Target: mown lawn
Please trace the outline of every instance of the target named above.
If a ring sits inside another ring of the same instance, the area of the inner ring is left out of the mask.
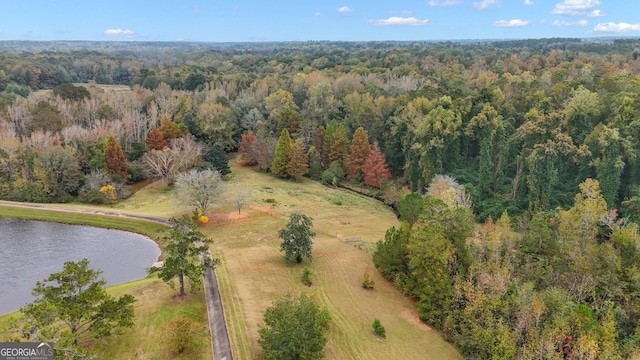
[[[326,352],[326,359],[462,359],[456,349],[442,339],[439,333],[419,321],[413,304],[398,292],[394,286],[379,276],[372,264],[371,254],[360,248],[372,248],[372,243],[383,238],[386,230],[399,223],[389,208],[375,200],[339,189],[329,188],[305,179],[300,182],[283,180],[232,163],[233,178],[229,181],[232,188],[241,187],[251,194],[253,204],[239,215],[230,205],[214,209],[210,217],[211,221],[202,230],[215,240],[211,251],[223,260],[218,273],[234,355],[239,359],[261,358],[257,341],[264,311],[274,300],[287,294],[308,293],[330,310],[332,320]],[[313,262],[297,265],[285,263],[279,249],[278,230],[284,226],[292,212],[300,212],[313,218],[316,237],[313,250]],[[378,317],[386,328],[387,339],[380,339],[373,335],[371,324]],[[300,276],[305,265],[313,272],[313,286],[307,287],[301,283]],[[375,280],[375,289],[363,290],[361,283],[368,268]],[[365,247],[351,241],[358,237]]]
[[[250,193],[253,202],[238,214],[230,195],[223,204],[209,212],[210,223],[200,229],[216,241],[211,247],[213,254],[222,260],[217,271],[234,358],[239,359],[261,359],[261,352],[257,342],[264,311],[273,301],[287,294],[308,293],[329,309],[332,319],[326,353],[326,359],[462,359],[455,348],[443,340],[439,333],[418,320],[414,304],[403,296],[395,287],[380,276],[372,265],[371,254],[363,249],[372,249],[375,242],[383,238],[386,230],[398,223],[392,211],[378,201],[339,189],[326,187],[307,179],[300,182],[284,180],[232,163],[232,174],[228,180],[231,195],[238,186]],[[88,343],[98,351],[101,359],[172,359],[164,347],[160,329],[172,316],[183,314],[206,322],[206,310],[201,291],[185,301],[178,301],[172,296],[176,293],[157,279],[147,278],[111,288],[114,293],[130,293],[136,296],[136,326],[125,335]],[[60,208],[81,211],[111,211],[137,215],[167,218],[186,212],[175,201],[174,190],[157,183],[146,187],[120,203],[109,207],[78,204],[55,205]],[[293,211],[313,217],[315,237],[312,262],[298,265],[285,263],[279,249],[278,230],[284,226]],[[19,210],[0,206],[0,216],[33,215],[60,222],[78,223],[78,219],[138,232],[155,238],[161,225],[135,220],[99,217],[97,221],[86,214],[46,213],[42,210]],[[202,342],[198,351],[190,359],[211,359],[211,344],[208,338],[208,329],[204,325]],[[380,339],[373,335],[371,324],[378,317],[386,329],[387,339]],[[312,270],[313,287],[306,287],[301,283],[300,276],[305,265]],[[360,286],[366,270],[373,275],[376,287],[372,290],[365,290]],[[7,317],[0,317],[0,328]]]

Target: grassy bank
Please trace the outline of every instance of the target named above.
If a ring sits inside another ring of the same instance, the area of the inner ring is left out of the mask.
[[[135,296],[135,326],[124,334],[105,339],[94,340],[87,337],[80,340],[84,345],[96,350],[99,359],[173,359],[177,357],[167,351],[162,334],[162,326],[175,316],[186,316],[202,324],[202,330],[200,338],[196,340],[198,347],[193,353],[181,358],[200,359],[212,359],[210,338],[204,293],[201,289],[184,299],[176,298],[177,291],[170,288],[153,275],[143,279],[109,287],[107,291],[117,296],[127,293]],[[135,232],[156,239],[166,227],[160,224],[142,220],[110,216],[104,216],[88,213],[88,207],[84,205],[75,206],[71,204],[65,209],[74,211],[59,211],[6,206],[0,206],[0,217],[48,221],[78,225],[84,225]],[[7,339],[10,335],[7,331],[9,319],[16,314],[0,315],[0,341]],[[110,208],[92,207],[90,211],[114,211]]]
[[[157,240],[158,236],[166,227],[160,224],[142,220],[119,217],[98,215],[84,212],[59,211],[0,205],[0,217],[54,222],[75,225],[83,225],[134,232],[151,238]]]

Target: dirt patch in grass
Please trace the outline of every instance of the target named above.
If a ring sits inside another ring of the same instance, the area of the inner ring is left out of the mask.
[[[433,329],[432,328],[420,320],[419,316],[416,310],[414,309],[407,309],[401,312],[402,317],[410,323],[425,331],[430,331]]]

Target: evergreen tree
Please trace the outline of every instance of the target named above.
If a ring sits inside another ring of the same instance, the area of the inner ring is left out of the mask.
[[[350,152],[346,172],[347,180],[350,180],[354,178],[360,173],[369,153],[370,149],[367,132],[360,126],[354,133],[352,142],[350,148]]]
[[[288,176],[287,166],[289,159],[289,154],[292,148],[292,140],[287,129],[283,129],[279,138],[276,145],[275,156],[272,163],[271,168],[271,172],[276,175],[284,177]]]
[[[126,158],[119,144],[112,135],[108,139],[104,149],[105,159],[108,172],[112,174],[116,174],[120,176],[125,181],[127,177],[127,167]]]
[[[225,151],[219,144],[215,144],[208,148],[208,149],[204,155],[203,158],[206,162],[210,163],[212,167],[218,171],[223,176],[232,172],[229,165],[229,161]]]
[[[304,175],[308,173],[309,169],[308,160],[304,145],[300,139],[297,139],[293,144],[289,156],[287,166],[286,166],[288,175],[298,180]]]

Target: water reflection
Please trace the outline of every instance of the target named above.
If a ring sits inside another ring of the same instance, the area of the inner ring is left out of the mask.
[[[2,282],[0,286],[0,314],[11,312],[33,300],[31,292],[37,281],[43,280],[51,273],[61,271],[64,261],[77,261],[83,258],[89,259],[91,268],[103,270],[102,275],[109,285],[117,284],[141,278],[146,275],[146,269],[156,261],[160,253],[158,246],[152,241],[139,235],[122,231],[35,221],[28,221],[0,218],[0,278]]]

